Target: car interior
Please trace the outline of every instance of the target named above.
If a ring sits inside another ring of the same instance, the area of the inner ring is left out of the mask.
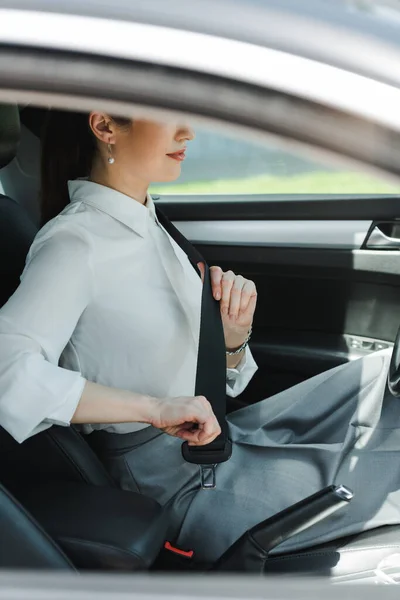
[[[365,238],[357,247],[334,243],[325,248],[305,247],[292,240],[291,244],[240,243],[208,240],[197,234],[190,237],[209,263],[240,272],[257,283],[259,299],[251,347],[260,369],[246,391],[237,399],[230,401],[229,411],[276,393],[329,368],[393,344],[400,319],[399,249],[395,246],[385,249],[368,241],[371,233],[377,229],[394,233],[393,205],[380,198],[360,198],[347,199],[285,198],[267,198],[263,201],[208,202],[206,206],[195,198],[190,204],[159,198],[165,213],[186,234],[189,223],[280,221],[284,226],[302,220],[306,228],[316,220],[334,224],[346,222],[365,225]],[[176,551],[169,542],[168,508],[143,495],[119,489],[86,439],[75,428],[53,427],[19,444],[0,427],[0,524],[2,539],[0,546],[0,568],[57,569],[73,571],[171,571],[224,572],[224,564],[198,564],[187,548]],[[17,287],[27,252],[38,229],[39,217],[38,198],[39,192],[40,130],[47,109],[28,106],[0,105],[0,305],[4,304]],[[263,575],[284,574],[320,575],[336,581],[366,579],[384,558],[400,551],[400,526],[386,526],[294,553],[261,553],[255,570],[250,565],[245,544],[239,544],[232,550],[237,571],[257,571]]]

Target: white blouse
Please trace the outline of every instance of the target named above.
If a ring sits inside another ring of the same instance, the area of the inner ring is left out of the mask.
[[[201,303],[201,281],[185,254],[158,222],[151,196],[144,205],[121,193],[86,180],[69,181],[70,204],[39,232],[30,250],[19,288],[0,311],[0,424],[19,442],[55,424],[68,426],[80,399],[86,380],[158,397],[194,395]],[[258,368],[248,348],[238,368],[227,370],[227,395],[234,397],[241,393]],[[124,424],[83,426],[86,433],[101,428],[120,433],[135,431],[147,426],[141,422]]]

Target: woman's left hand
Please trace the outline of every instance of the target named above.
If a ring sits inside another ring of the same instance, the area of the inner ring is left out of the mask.
[[[226,348],[233,349],[240,347],[246,339],[249,331],[252,325],[257,299],[257,294],[256,287],[253,281],[245,279],[242,275],[236,275],[231,271],[223,272],[220,267],[212,266],[210,270],[212,290],[214,298],[220,302],[221,315],[223,324]]]

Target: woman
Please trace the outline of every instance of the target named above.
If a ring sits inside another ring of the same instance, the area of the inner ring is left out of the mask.
[[[389,354],[383,351],[309,380],[274,397],[231,414],[228,420],[234,448],[231,460],[217,467],[217,489],[211,493],[200,489],[199,468],[183,461],[180,448],[182,439],[201,446],[215,439],[220,429],[206,399],[193,397],[199,332],[201,281],[184,253],[159,224],[147,189],[151,181],[169,181],[178,177],[186,145],[195,136],[189,127],[118,119],[97,111],[86,115],[53,113],[43,143],[43,216],[46,223],[32,245],[20,286],[0,313],[0,422],[19,442],[54,424],[79,424],[100,449],[106,465],[122,487],[148,494],[169,508],[171,527],[176,546],[194,549],[197,560],[214,561],[249,527],[326,485],[339,482],[353,488],[356,496],[349,508],[283,544],[278,550],[300,548],[379,525],[400,522],[399,402],[384,393]],[[213,295],[220,303],[227,353],[227,393],[232,397],[241,393],[257,369],[247,344],[256,303],[256,291],[252,281],[212,268]]]

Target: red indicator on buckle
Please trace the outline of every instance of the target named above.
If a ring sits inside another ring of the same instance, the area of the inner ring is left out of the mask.
[[[194,550],[186,551],[182,550],[172,546],[168,541],[164,543],[164,548],[178,555],[183,556],[187,558],[192,558],[194,554]]]

